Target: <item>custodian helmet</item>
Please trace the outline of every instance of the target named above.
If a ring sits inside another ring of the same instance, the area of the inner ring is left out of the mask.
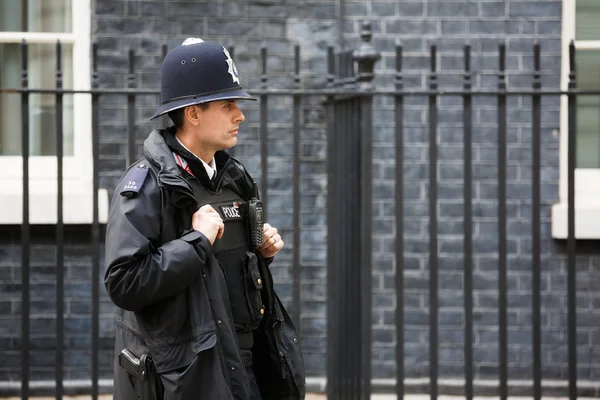
[[[161,68],[161,103],[151,120],[171,111],[191,105],[226,99],[238,99],[257,100],[241,89],[236,67],[228,51],[222,46],[216,43],[194,38],[188,38],[182,44],[168,53],[163,61]]]

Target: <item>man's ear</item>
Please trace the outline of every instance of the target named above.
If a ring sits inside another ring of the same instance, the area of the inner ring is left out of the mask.
[[[199,117],[198,108],[196,105],[192,105],[184,108],[184,116],[187,121],[191,124],[195,126],[199,125]]]

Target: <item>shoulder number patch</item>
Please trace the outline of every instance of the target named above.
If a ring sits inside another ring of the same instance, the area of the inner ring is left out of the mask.
[[[132,198],[138,195],[140,191],[148,173],[148,167],[143,163],[136,166],[138,167],[131,168],[124,178],[123,181],[123,185],[119,195],[121,195],[128,198]]]

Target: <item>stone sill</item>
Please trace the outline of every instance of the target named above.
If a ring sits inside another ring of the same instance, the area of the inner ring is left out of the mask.
[[[588,239],[600,239],[600,203],[583,202],[579,203],[575,203],[575,238],[581,240]],[[557,203],[552,206],[552,212],[551,216],[552,224],[552,237],[556,239],[567,239],[568,231],[568,212],[567,203]]]
[[[92,190],[84,187],[68,187],[63,190],[63,220],[65,224],[91,224],[93,220],[93,205]],[[57,224],[57,188],[37,188],[32,184],[29,199],[29,224]],[[23,224],[23,197],[22,190],[6,191],[0,195],[0,224],[4,225],[17,224]],[[106,223],[108,215],[108,192],[104,189],[98,189],[98,211],[99,223]]]

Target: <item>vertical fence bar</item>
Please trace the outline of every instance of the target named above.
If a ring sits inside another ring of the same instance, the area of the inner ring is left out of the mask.
[[[28,79],[28,46],[25,40],[21,41],[22,63],[21,86],[23,90],[21,94],[21,111],[22,135],[21,139],[22,155],[22,167],[23,171],[22,182],[23,197],[21,235],[21,278],[22,300],[21,331],[21,398],[25,400],[29,399],[30,363],[29,357],[30,347],[30,246],[30,231],[29,210],[30,206],[29,197],[29,104]]]
[[[127,148],[126,167],[129,167],[136,159],[136,154],[135,141],[136,137],[135,122],[135,106],[136,98],[135,94],[129,93],[127,95]],[[128,53],[128,59],[129,71],[127,81],[128,81],[127,85],[128,89],[133,89],[136,85],[136,78],[134,70],[135,66],[135,54],[133,49],[130,49]]]
[[[301,336],[301,322],[300,318],[301,298],[301,288],[300,281],[301,277],[300,258],[300,235],[301,231],[300,226],[300,158],[301,154],[300,149],[300,117],[301,97],[298,93],[293,96],[293,199],[293,239],[292,272],[293,278],[292,299],[293,319]],[[295,44],[294,51],[294,64],[295,68],[294,85],[298,90],[300,87],[300,46]]]
[[[371,398],[372,328],[372,160],[373,156],[372,147],[374,80],[374,65],[381,57],[371,42],[372,37],[371,24],[363,21],[361,32],[362,43],[359,48],[354,54],[354,58],[357,62],[358,73],[357,77],[362,96],[360,98],[361,109],[359,114],[361,119],[359,140],[361,165],[360,170],[360,233],[358,246],[361,247],[360,268],[361,275],[356,277],[360,281],[358,286],[362,295],[361,308],[362,325],[361,330],[361,366],[360,370],[361,384],[361,400],[367,400]]]
[[[235,50],[234,46],[228,46],[227,52],[228,50],[231,59],[233,60],[235,55]],[[235,155],[235,152],[236,146],[230,147],[232,148],[227,149],[228,154],[232,157],[236,156]]]
[[[339,245],[340,260],[338,270],[341,277],[342,286],[339,290],[340,296],[341,320],[342,331],[340,333],[340,367],[341,389],[338,395],[340,399],[354,400],[354,396],[358,396],[359,390],[356,380],[357,376],[355,371],[357,367],[360,352],[357,348],[354,353],[347,353],[348,348],[356,343],[360,328],[353,327],[348,313],[356,306],[352,303],[355,299],[350,297],[348,291],[351,284],[352,273],[356,272],[350,259],[358,254],[354,253],[348,258],[348,254],[342,254],[344,248],[353,249],[352,236],[348,230],[344,229]],[[354,125],[349,119],[352,114],[352,100],[344,99],[338,101],[339,112],[337,122],[341,128],[338,134],[338,143],[342,144],[340,151],[337,155],[340,180],[346,180],[355,173],[356,169],[351,170],[347,175],[348,167],[345,157],[355,157],[353,145],[357,132]],[[349,79],[349,52],[342,52],[339,58],[340,74],[344,87],[350,89],[351,85]],[[353,200],[345,201],[340,197],[338,201],[341,213],[341,224],[347,218],[351,209],[358,206]],[[358,175],[354,179],[350,179],[349,185],[345,187],[339,186],[339,192],[343,197],[345,193],[356,193]],[[354,308],[357,318],[360,320],[358,309]],[[345,331],[346,335],[341,334]]]
[[[576,297],[576,255],[575,220],[575,179],[576,157],[576,136],[577,118],[576,96],[573,92],[576,88],[576,74],[575,63],[576,51],[574,42],[572,40],[569,46],[568,121],[568,151],[567,182],[568,212],[568,235],[567,239],[568,261],[567,265],[568,271],[568,364],[569,385],[568,390],[570,400],[575,400],[577,397],[577,328]]]
[[[362,329],[363,317],[361,311],[361,298],[364,292],[360,291],[360,296],[351,296],[353,289],[357,290],[360,286],[360,277],[358,268],[351,262],[352,268],[343,270],[345,284],[342,295],[344,307],[345,329],[352,333],[346,336],[345,341],[343,365],[348,367],[343,376],[347,377],[348,384],[343,386],[342,398],[350,400],[361,399],[361,357]],[[362,119],[359,101],[355,97],[341,101],[344,109],[342,116],[344,123],[344,132],[348,132],[345,149],[341,154],[341,171],[351,171],[350,176],[355,177],[345,193],[359,194],[361,182],[360,167],[354,168],[348,164],[348,159],[354,159],[360,163],[361,158],[359,141],[361,133],[360,124]],[[352,52],[348,50],[342,54],[343,62],[345,85],[349,90],[356,90]],[[359,236],[345,229],[345,248],[357,249],[361,244]],[[352,211],[360,213],[360,201],[357,196],[350,201],[344,203],[344,215],[351,215]],[[353,347],[358,350],[354,352],[347,351]],[[360,256],[357,252],[350,257]],[[359,318],[351,318],[354,313]],[[360,225],[360,221],[353,220]]]
[[[369,400],[371,396],[371,343],[372,334],[371,330],[372,320],[372,201],[372,129],[373,93],[360,97],[360,128],[359,143],[361,155],[360,202],[361,226],[358,245],[361,250],[361,263],[360,274],[354,277],[360,280],[356,286],[360,288],[362,296],[361,311],[361,345],[362,349],[360,374],[361,380],[361,400]]]
[[[467,400],[473,399],[473,359],[472,355],[473,333],[473,254],[472,228],[472,95],[470,92],[472,88],[470,65],[471,58],[470,47],[468,44],[464,49],[464,60],[465,64],[464,81],[463,87],[465,92],[463,96],[463,116],[464,138],[464,247],[464,304],[465,320],[464,343],[465,389],[465,396]]]
[[[91,284],[92,302],[92,315],[91,366],[92,400],[97,400],[99,391],[98,383],[99,375],[99,290],[100,259],[99,257],[100,251],[100,233],[98,209],[99,203],[98,195],[99,183],[98,163],[99,157],[99,94],[93,91],[92,96],[92,175],[93,178],[92,193],[93,202],[91,235],[92,239],[92,280]],[[93,90],[98,88],[97,49],[97,43],[94,41],[92,49],[92,73],[91,86]]]
[[[429,77],[429,88],[432,92],[429,96],[429,202],[429,277],[429,324],[430,331],[429,356],[430,396],[432,400],[437,398],[438,387],[437,383],[438,371],[438,288],[437,282],[438,262],[437,219],[437,128],[438,121],[437,96],[436,92],[438,87],[436,69],[436,46],[432,44],[430,52],[431,71]]]
[[[396,132],[395,139],[396,143],[395,159],[396,157],[395,172],[396,226],[396,241],[395,245],[396,261],[396,311],[395,315],[396,321],[396,387],[397,399],[400,400],[404,398],[404,378],[405,374],[404,363],[404,298],[403,294],[404,284],[404,176],[403,168],[404,164],[404,96],[398,92],[395,97],[395,128]],[[402,46],[399,42],[396,46],[396,80],[395,85],[397,91],[403,91],[402,60]]]
[[[540,60],[540,46],[537,42],[534,46],[534,64],[532,106],[532,309],[532,314],[533,377],[533,395],[535,400],[541,399],[541,296],[541,262],[540,258],[541,248],[540,211],[541,206],[540,183],[541,155],[540,141],[541,133],[541,94],[535,93],[541,89]]]
[[[161,63],[165,58],[168,53],[168,46],[164,43],[161,47],[161,54],[162,56]],[[166,127],[170,125],[170,119],[167,114],[166,114],[159,118],[161,118],[163,127]],[[159,106],[161,102],[160,96],[159,94]]]
[[[348,290],[347,297],[351,300],[349,303],[351,307],[347,312],[347,318],[351,321],[354,310],[360,310],[360,317],[358,325],[351,322],[352,329],[356,329],[356,344],[362,348],[353,354],[353,358],[350,364],[354,366],[351,375],[353,381],[349,389],[353,390],[348,397],[353,400],[370,399],[370,370],[365,370],[365,356],[370,361],[370,353],[366,354],[364,347],[367,343],[371,343],[370,337],[371,317],[365,313],[367,305],[370,301],[371,290],[367,289],[367,283],[363,280],[366,273],[364,268],[371,269],[370,264],[365,264],[361,262],[361,268],[349,276],[350,284],[349,288],[355,288],[362,294],[358,296],[352,296],[352,289]],[[369,146],[370,138],[365,138],[364,134],[372,135],[363,130],[365,120],[363,98],[354,98],[350,101],[348,110],[349,114],[347,118],[348,122],[356,133],[352,137],[357,138],[352,143],[352,154],[357,154],[361,164],[360,168],[364,169],[366,152],[363,146]],[[368,196],[371,188],[365,188],[364,170],[356,181],[355,193],[361,193],[361,197]],[[360,228],[365,229],[362,221],[365,217],[364,212],[364,199],[357,197],[357,204],[351,204],[349,211],[358,209],[361,217]],[[358,248],[365,245],[365,235],[351,235],[349,244]],[[360,255],[362,261],[366,256],[364,247]],[[349,64],[353,67],[352,54],[349,54],[350,58]],[[353,70],[351,78],[355,78]]]
[[[351,307],[346,288],[349,287],[349,273],[346,269],[353,267],[347,264],[346,268],[342,267],[347,261],[347,254],[343,253],[343,248],[351,248],[349,231],[343,230],[338,230],[339,236],[337,247],[338,258],[335,262],[339,281],[338,288],[338,311],[340,315],[340,328],[338,340],[338,363],[337,372],[340,386],[335,398],[343,399],[357,393],[356,387],[352,387],[353,356],[357,354],[358,350],[353,354],[346,354],[349,345],[353,342],[352,338],[357,332],[349,328],[348,311]],[[353,125],[348,121],[349,109],[349,100],[336,100],[336,116],[337,138],[334,144],[340,144],[335,156],[338,180],[346,180],[347,176],[343,173],[347,170],[344,160],[344,155],[349,155],[352,150],[350,146],[354,135]],[[338,186],[336,191],[339,216],[338,223],[343,224],[350,208],[349,201],[343,201],[343,190],[353,193],[356,180],[352,180],[347,187]],[[343,52],[337,55],[337,74],[340,79],[340,85],[348,86],[348,52]],[[346,336],[341,332],[347,332]]]
[[[498,242],[498,253],[499,257],[498,276],[499,310],[498,314],[499,336],[499,390],[500,400],[506,400],[508,396],[508,364],[507,355],[508,351],[507,328],[507,214],[506,197],[507,145],[506,141],[507,133],[507,104],[505,71],[506,45],[502,43],[499,47],[498,104],[497,114],[498,130],[498,227],[499,231]]]
[[[62,73],[62,52],[60,40],[56,42],[56,87],[57,91],[55,95],[56,127],[57,187],[57,214],[56,237],[56,348],[55,371],[55,396],[56,400],[61,400],[63,391],[63,362],[64,328],[64,235],[63,212],[63,99],[63,93],[59,91],[63,88]]]
[[[338,364],[338,347],[334,340],[339,336],[340,316],[337,312],[337,301],[338,295],[336,282],[338,277],[336,266],[338,258],[336,243],[333,238],[333,228],[338,225],[338,213],[333,211],[336,204],[337,186],[339,182],[337,178],[335,160],[336,148],[334,144],[337,138],[336,131],[336,107],[334,95],[328,95],[327,100],[327,178],[328,183],[327,204],[327,258],[328,262],[327,277],[327,316],[327,391],[328,397],[334,398],[334,394],[339,392],[340,388],[337,372]],[[332,90],[335,85],[335,60],[333,47],[327,46],[327,64],[328,70],[327,87]]]
[[[260,156],[261,160],[261,197],[264,209],[264,217],[265,221],[268,221],[267,212],[268,214],[268,198],[267,200],[268,187],[268,129],[267,125],[268,121],[268,96],[265,94],[260,94],[260,144],[261,152]],[[267,47],[263,45],[261,48],[261,89],[265,90],[267,87]]]
[[[337,357],[336,378],[339,382],[339,387],[338,392],[334,394],[342,398],[346,385],[345,378],[347,374],[346,370],[349,366],[345,361],[343,350],[347,347],[346,341],[348,337],[341,334],[347,324],[345,308],[348,305],[345,297],[346,293],[343,289],[347,284],[345,271],[341,266],[340,260],[344,260],[343,248],[347,243],[347,232],[343,231],[340,235],[336,248],[337,257],[335,262],[336,268],[336,273],[338,282],[343,282],[341,286],[337,284],[336,312],[339,314],[339,322],[338,337],[334,339],[337,343]],[[342,164],[343,160],[339,154],[347,154],[347,136],[343,134],[346,130],[345,105],[342,101],[335,99],[335,105],[336,111],[335,115],[336,135],[335,141],[332,145],[339,144],[339,148],[334,153],[334,163],[338,180],[342,180],[343,174]],[[345,204],[341,200],[341,193],[342,187],[338,184],[336,191],[336,197],[335,204],[338,204],[338,211],[339,215],[337,219],[338,224],[343,223],[343,217],[345,214]],[[344,65],[342,56],[340,53],[336,58],[336,70],[340,86],[344,78]]]

